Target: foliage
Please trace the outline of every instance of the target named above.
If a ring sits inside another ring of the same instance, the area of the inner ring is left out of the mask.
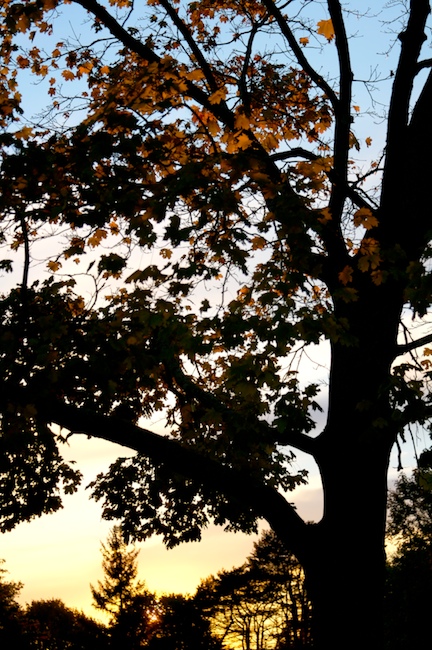
[[[158,610],[157,621],[147,648],[154,650],[221,650],[222,646],[212,634],[210,628],[210,624],[201,608],[199,599],[177,594],[162,595],[158,600]]]
[[[432,542],[432,510],[431,473],[429,468],[418,467],[409,478],[406,474],[401,474],[389,496],[389,516],[387,531],[392,541],[397,543],[400,551],[421,546],[430,546]]]
[[[110,626],[111,648],[128,648],[133,649],[141,647],[144,640],[149,637],[155,614],[156,604],[154,596],[146,590],[144,583],[136,580],[137,574],[137,566],[136,559],[139,551],[133,549],[129,550],[123,538],[121,526],[114,526],[109,534],[106,545],[102,544],[104,580],[98,582],[97,588],[91,586],[92,595],[95,607],[107,613],[110,618]]]
[[[296,559],[289,554],[274,534],[267,531],[255,545],[254,551],[243,566],[227,571],[220,572],[217,577],[211,577],[201,583],[195,598],[202,602],[204,609],[211,618],[213,631],[216,637],[228,647],[241,647],[247,650],[262,650],[311,647],[310,623],[311,619],[311,605],[306,593],[303,570]]]
[[[6,644],[10,638],[14,637],[19,647],[20,637],[20,626],[21,610],[17,598],[23,586],[21,582],[7,581],[6,577],[7,570],[2,567],[4,560],[1,560],[0,567],[0,641],[2,645]]]
[[[107,647],[108,638],[106,629],[103,625],[88,617],[83,613],[68,607],[59,599],[33,601],[26,607],[23,618],[23,625],[25,632],[26,648],[44,648],[44,650],[65,650],[69,648],[73,650],[101,650]]]
[[[74,491],[81,475],[62,459],[61,445],[69,434],[95,435],[137,451],[135,458],[120,459],[92,485],[107,518],[123,520],[125,534],[140,540],[156,532],[170,545],[196,538],[211,519],[233,530],[253,531],[263,517],[305,568],[322,646],[334,643],[332,607],[340,592],[350,594],[340,602],[339,644],[356,629],[354,644],[366,646],[364,587],[378,629],[382,610],[386,476],[391,449],[408,424],[427,424],[431,414],[429,329],[417,330],[431,305],[429,197],[432,87],[431,60],[425,54],[430,8],[428,0],[379,7],[399,36],[392,52],[395,65],[364,80],[362,65],[367,46],[356,57],[353,31],[367,39],[378,19],[353,3],[268,0],[149,0],[144,4],[120,0],[3,0],[0,9],[0,169],[1,271],[13,272],[0,305],[1,424],[0,509],[2,530],[61,506],[61,493]],[[285,494],[305,481],[306,473],[293,465],[294,449],[308,453],[319,466],[324,492],[324,518],[313,526],[302,520]],[[320,407],[318,382],[300,377],[298,362],[324,341],[331,357],[325,382],[328,411],[324,429],[311,437]],[[381,153],[361,126],[369,113],[354,98],[361,82],[373,97],[378,81],[388,85],[388,94],[379,96],[387,129]],[[49,102],[35,116],[25,93],[31,80]],[[166,435],[161,435],[154,422],[166,419]],[[83,22],[81,36],[67,26]]]
[[[411,476],[401,475],[389,497],[389,511],[388,532],[391,540],[397,547],[391,556],[387,568],[386,619],[386,647],[390,650],[408,650],[413,647],[421,647],[429,643],[431,632],[430,611],[432,587],[432,504],[430,488],[430,469],[425,464],[425,459],[431,452],[426,452],[419,460],[419,468],[414,471]]]

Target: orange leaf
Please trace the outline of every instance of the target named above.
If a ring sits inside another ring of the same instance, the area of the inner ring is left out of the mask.
[[[317,23],[317,28],[318,26],[317,33],[323,36],[329,41],[333,39],[335,35],[333,24],[331,19],[326,20],[322,20]]]

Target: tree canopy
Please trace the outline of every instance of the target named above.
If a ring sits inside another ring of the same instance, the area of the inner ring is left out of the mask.
[[[377,627],[382,610],[386,482],[390,451],[406,426],[429,422],[430,331],[417,328],[431,305],[429,212],[431,60],[427,55],[430,3],[422,0],[365,10],[356,3],[267,0],[149,0],[138,4],[128,0],[3,0],[0,10],[0,196],[2,271],[13,271],[0,304],[1,422],[0,510],[2,531],[61,506],[61,491],[74,492],[80,472],[62,459],[61,444],[69,434],[83,433],[116,442],[138,452],[133,458],[121,459],[92,485],[107,518],[120,519],[127,535],[142,539],[156,532],[170,545],[197,538],[210,520],[234,530],[252,531],[263,517],[304,566],[315,611],[316,641],[327,647],[336,627],[342,648],[349,634],[353,648],[367,645],[361,585],[369,584]],[[294,449],[308,453],[319,466],[324,492],[324,517],[314,526],[303,521],[290,502],[288,492],[306,479],[292,464]],[[326,341],[330,354],[326,390],[327,411],[324,429],[312,435],[319,406],[317,382],[300,378],[297,363],[312,345]],[[377,27],[392,32],[393,69],[375,67],[365,80],[353,51],[357,36],[371,49],[370,32]],[[375,150],[370,134],[359,131],[371,110],[380,118],[385,135],[382,150]],[[346,594],[337,625],[332,612],[336,586]],[[360,86],[372,97],[366,109],[355,103]],[[166,436],[152,424],[158,416],[166,419]],[[34,84],[47,100],[34,108]],[[379,84],[385,84],[389,92],[374,103]],[[362,558],[353,568],[351,554]]]

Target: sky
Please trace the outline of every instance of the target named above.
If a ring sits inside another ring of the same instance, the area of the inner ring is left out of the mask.
[[[83,486],[77,494],[65,497],[63,511],[18,526],[15,530],[0,536],[0,558],[5,559],[5,567],[9,572],[9,579],[24,582],[20,599],[23,604],[34,599],[61,598],[67,605],[81,609],[90,615],[98,615],[91,605],[90,583],[95,584],[102,578],[100,543],[105,541],[113,522],[102,521],[100,505],[90,500],[84,486],[93,479],[121,454],[126,453],[114,445],[94,439],[73,436],[65,456],[76,461],[84,476]],[[166,550],[158,538],[139,544],[139,578],[144,580],[151,591],[193,593],[200,580],[221,570],[242,565],[258,536],[227,533],[215,526],[204,531],[201,543],[183,544],[172,550]],[[378,19],[369,21],[368,33],[359,33],[352,41],[359,77],[369,77],[374,65],[381,64],[389,73],[394,64],[394,52],[389,52],[382,38],[383,24]],[[310,483],[298,489],[290,497],[303,517],[309,521],[318,521],[323,511],[319,477],[315,467],[299,453],[298,468],[307,466],[310,471]],[[326,350],[316,349],[305,372],[307,377],[324,381],[327,363]],[[368,126],[365,135],[374,137],[374,148],[384,137],[384,124],[378,119],[360,115],[356,120],[367,120]],[[360,83],[357,87],[356,103],[363,109],[367,108],[368,96]],[[412,463],[412,447],[408,444],[404,450],[404,463],[408,469]],[[429,439],[420,430],[417,442],[419,450],[430,443]],[[397,460],[395,454],[391,460],[390,483],[396,478]],[[355,17],[351,18],[351,32],[355,34]],[[32,93],[32,102],[37,101],[37,95]],[[375,51],[375,58],[366,55]],[[362,480],[360,476],[352,480]]]

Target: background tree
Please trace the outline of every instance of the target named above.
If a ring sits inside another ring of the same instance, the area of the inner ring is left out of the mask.
[[[401,475],[389,497],[389,513],[388,530],[389,538],[395,548],[388,562],[387,575],[386,616],[386,647],[392,650],[408,650],[414,646],[421,647],[430,643],[432,628],[430,617],[430,610],[432,603],[432,503],[430,457],[430,451],[420,456],[419,467],[409,476]]]
[[[366,648],[371,632],[382,628],[387,471],[391,449],[407,424],[427,422],[431,414],[429,349],[430,331],[416,329],[431,303],[429,196],[432,74],[428,46],[430,3],[426,0],[386,4],[387,18],[399,33],[395,66],[376,78],[392,82],[383,108],[386,131],[383,153],[369,157],[370,133],[360,133],[362,112],[355,99],[367,47],[355,56],[350,33],[369,35],[378,18],[356,12],[357,3],[269,0],[149,0],[147,4],[122,1],[3,0],[0,9],[0,125],[1,131],[0,209],[5,272],[21,265],[19,276],[1,303],[1,528],[6,531],[18,522],[61,507],[61,490],[74,491],[80,474],[61,459],[59,429],[97,436],[138,451],[136,458],[120,460],[92,486],[108,518],[122,520],[125,532],[140,539],[157,532],[169,545],[197,538],[209,519],[235,530],[252,531],[262,517],[303,564],[314,606],[315,643],[325,648]],[[310,455],[320,470],[324,495],[324,517],[311,526],[293,508],[286,492],[306,479],[291,466],[294,448]],[[324,429],[312,438],[318,386],[298,379],[296,362],[302,351],[325,340],[329,349],[328,410]],[[24,95],[29,76],[46,89],[50,106],[33,120]],[[159,436],[145,420],[165,410],[168,435]],[[79,40],[67,25],[87,21]]]
[[[109,534],[106,545],[102,544],[102,552],[103,560],[102,565],[105,577],[103,581],[99,581],[96,588],[91,586],[92,595],[95,607],[108,614],[110,621],[110,627],[111,647],[133,649],[142,647],[145,641],[150,635],[156,608],[155,597],[146,590],[144,583],[137,580],[137,564],[136,560],[139,550],[129,549],[124,540],[120,526],[114,526]]]
[[[311,647],[311,605],[306,592],[303,571],[295,557],[289,554],[273,533],[267,531],[255,545],[254,551],[243,566],[227,571],[220,572],[216,577],[210,577],[201,584],[197,591],[196,597],[212,622],[212,629],[219,640],[228,647],[241,647],[247,650],[276,650]]]
[[[177,594],[163,595],[158,600],[158,612],[154,630],[148,645],[150,650],[222,650],[222,646],[212,634],[210,623],[202,608],[199,599]]]
[[[7,570],[3,568],[4,560],[0,560],[0,642],[3,648],[7,646],[11,638],[14,638],[15,647],[20,650],[27,647],[24,644],[22,618],[23,613],[17,599],[23,586],[21,582],[9,581],[6,578]]]
[[[102,650],[107,647],[108,637],[106,627],[100,623],[88,617],[83,613],[68,607],[60,599],[33,601],[26,607],[23,618],[23,626],[25,633],[26,648],[30,650],[36,649],[51,650]]]

